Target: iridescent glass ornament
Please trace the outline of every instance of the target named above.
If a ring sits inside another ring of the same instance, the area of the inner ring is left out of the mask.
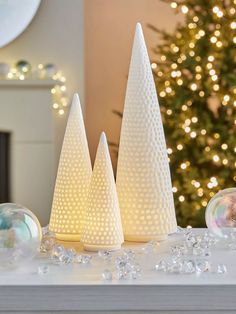
[[[212,198],[208,204],[205,215],[206,224],[210,231],[215,235],[221,238],[232,238],[236,230],[236,188],[229,188],[219,192]]]
[[[42,235],[41,227],[39,222],[35,215],[28,209],[16,204],[10,203],[0,204],[0,268],[17,267],[22,264],[32,259],[37,253],[39,251]]]

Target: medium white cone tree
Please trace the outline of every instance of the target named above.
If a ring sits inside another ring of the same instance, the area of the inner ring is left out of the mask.
[[[125,102],[120,141],[117,172],[117,188],[120,206],[125,239],[131,241],[148,241],[153,239],[162,240],[166,238],[168,234],[176,231],[177,226],[173,199],[171,179],[165,140],[159,105],[149,59],[141,26],[138,22],[136,29],[132,52]]]
[[[113,171],[105,133],[102,133],[97,151],[88,197],[87,207],[84,226],[82,237],[82,241],[85,249],[90,251],[107,250],[115,250],[120,249],[124,240],[117,194]]]
[[[55,187],[53,201],[52,210],[50,220],[49,229],[54,232],[59,240],[70,241],[79,241],[81,235],[87,201],[87,197],[92,171],[91,163],[86,135],[80,102],[78,94],[75,94],[73,98],[63,143],[59,164]]]

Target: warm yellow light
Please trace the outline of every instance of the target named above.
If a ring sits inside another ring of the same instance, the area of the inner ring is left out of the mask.
[[[199,20],[198,16],[194,16],[193,19],[194,22],[198,22]]]
[[[199,94],[200,97],[204,97],[205,94],[204,91],[200,91]]]
[[[218,18],[219,16],[219,18],[223,17],[223,12],[219,10],[216,14]]]
[[[187,6],[186,5],[182,5],[181,10],[184,14],[187,14],[189,10]]]
[[[196,91],[197,89],[197,84],[196,83],[192,83],[191,86],[190,86],[193,91]]]
[[[189,45],[190,48],[194,48],[195,46],[196,45],[192,42],[190,42]]]
[[[202,129],[201,132],[202,135],[205,135],[206,134],[206,130],[204,129]]]
[[[58,103],[54,103],[53,106],[54,109],[58,109],[59,107]]]
[[[185,127],[184,129],[186,133],[189,133],[191,130],[191,128],[189,127]]]
[[[220,159],[218,155],[214,155],[213,157],[213,161],[216,162],[218,162]]]
[[[197,135],[198,134],[194,131],[193,130],[190,134],[191,139],[192,138],[195,138]]]
[[[170,148],[168,148],[167,151],[168,154],[172,154],[173,152],[174,151]]]
[[[171,5],[171,7],[175,9],[176,7],[177,9],[177,3],[176,2],[172,2]]]
[[[201,72],[202,70],[202,69],[199,65],[195,67],[195,71],[197,72]]]
[[[189,126],[191,124],[191,120],[190,119],[186,119],[184,122],[185,126]]]
[[[52,88],[51,91],[52,94],[55,94],[56,93],[56,89],[54,88]]]
[[[202,206],[206,207],[208,203],[207,202],[205,199],[203,202],[202,200]]]
[[[166,113],[168,114],[166,115],[171,115],[172,114],[172,110],[171,109],[167,109]]]
[[[192,49],[189,53],[189,54],[192,58],[195,54],[195,53]]]
[[[62,86],[61,87],[61,91],[65,92],[66,90],[66,86],[64,85]]]
[[[38,64],[38,69],[41,70],[43,69],[43,64]]]
[[[228,160],[227,159],[223,159],[222,162],[225,166],[226,165],[228,164]]]
[[[233,41],[236,45],[236,36],[234,38],[233,36]]]
[[[214,75],[210,78],[214,81],[216,81],[218,78],[218,76],[216,75]]]
[[[25,78],[25,77],[22,73],[19,77],[20,80],[24,80]]]
[[[13,74],[12,72],[9,72],[7,75],[8,78],[11,79],[12,79],[14,75]]]
[[[230,96],[228,95],[224,95],[223,100],[227,102],[230,100]]]
[[[208,55],[208,60],[209,62],[213,62],[215,58],[213,57],[215,56],[210,55],[209,57]]]
[[[177,148],[180,152],[183,148],[183,145],[182,144],[179,144],[178,143]]]
[[[214,36],[213,35],[210,39],[210,40],[212,43],[216,43],[217,42],[217,38]]]
[[[166,96],[166,92],[165,91],[161,91],[160,93],[160,97],[165,97]]]
[[[184,202],[185,198],[183,195],[180,195],[179,197],[179,201],[182,202]]]
[[[223,143],[221,146],[221,147],[223,150],[227,150],[228,146],[226,143]]]
[[[171,68],[174,69],[175,69],[179,66],[175,63],[173,63],[172,65],[171,63]]]
[[[220,134],[218,133],[214,133],[214,137],[215,139],[219,139],[220,138]]]
[[[196,117],[192,117],[191,121],[194,123],[197,123],[198,122],[198,118]]]
[[[216,46],[220,48],[221,46],[222,48],[222,44],[223,45],[221,41],[217,41],[216,44]]]
[[[152,63],[151,65],[152,69],[156,69],[157,68],[157,64],[156,63]]]
[[[172,92],[172,88],[171,87],[167,87],[166,90],[167,93],[171,93]]]
[[[202,78],[201,74],[197,73],[199,74],[195,74],[197,75],[195,76],[197,80],[200,80]]]
[[[182,170],[183,168],[183,170],[187,168],[187,167],[186,163],[182,163],[180,166]]]
[[[219,7],[218,6],[214,6],[212,10],[213,10],[214,14],[215,13],[219,12]]]
[[[214,32],[215,36],[218,36],[216,37],[220,36],[220,32],[221,31],[217,30]]]
[[[58,111],[59,115],[64,115],[65,112],[64,109],[61,109]]]
[[[218,84],[214,84],[213,86],[213,90],[216,91],[218,91],[220,87]]]
[[[203,30],[199,30],[198,34],[202,37],[205,35],[205,31]]]
[[[173,187],[172,190],[173,193],[176,193],[178,191],[177,187]]]
[[[209,72],[209,73],[211,76],[216,74],[216,71],[213,69],[212,68]]]
[[[181,86],[183,84],[183,80],[182,79],[178,79],[177,82],[177,84]]]
[[[166,61],[166,56],[164,55],[161,56],[161,61]]]
[[[205,149],[206,152],[209,152],[211,150],[209,146],[206,146]]]
[[[182,105],[182,111],[187,111],[188,107],[186,105]]]
[[[230,26],[232,29],[236,29],[236,22],[234,21],[232,22],[231,22]]]
[[[208,64],[206,65],[207,69],[211,69],[213,67],[212,63],[208,62],[210,63],[206,63]]]

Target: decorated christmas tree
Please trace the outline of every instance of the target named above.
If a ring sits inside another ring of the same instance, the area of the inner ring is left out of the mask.
[[[199,227],[204,225],[204,212],[210,198],[218,191],[225,188],[235,186],[236,182],[236,70],[236,0],[179,0],[174,2],[162,0],[169,3],[173,9],[185,15],[185,22],[177,27],[173,34],[169,34],[164,31],[160,31],[151,26],[157,33],[158,43],[154,50],[157,60],[153,60],[152,67],[158,92],[168,149],[176,211],[179,225],[184,226],[190,225]]]

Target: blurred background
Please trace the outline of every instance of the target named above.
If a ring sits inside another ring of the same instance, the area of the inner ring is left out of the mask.
[[[235,109],[236,105],[235,53],[236,35],[236,0],[190,0],[172,1],[150,0],[21,0],[0,1],[0,187],[0,201],[21,203],[35,211],[43,225],[48,222],[54,186],[55,176],[71,98],[74,92],[79,93],[83,110],[92,162],[94,159],[100,132],[105,131],[110,142],[110,148],[114,169],[116,165],[121,121],[135,24],[141,21],[159,97],[167,141],[167,150],[169,154],[178,223],[183,226],[191,225],[199,227],[204,225],[204,211],[208,201],[219,189],[233,186],[236,180],[235,165],[236,142],[234,136],[236,121]]]

